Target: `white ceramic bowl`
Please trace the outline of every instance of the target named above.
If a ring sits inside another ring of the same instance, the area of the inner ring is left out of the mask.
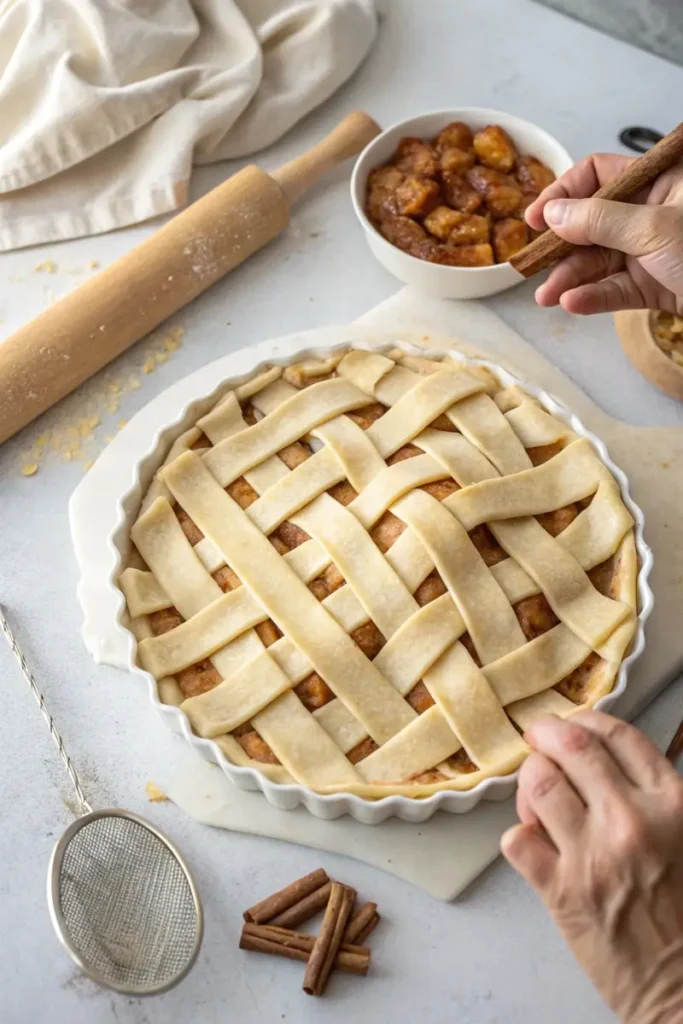
[[[419,824],[440,810],[456,813],[469,812],[481,799],[502,800],[513,793],[519,773],[485,779],[469,791],[444,790],[422,800],[393,795],[370,802],[354,794],[319,794],[299,784],[277,784],[255,769],[231,764],[214,741],[195,736],[185,715],[178,707],[162,703],[155,678],[137,664],[137,643],[125,623],[125,602],[117,581],[129,553],[129,531],[136,518],[142,496],[173,441],[214,404],[218,397],[269,365],[287,365],[306,358],[323,358],[335,349],[349,344],[382,352],[398,348],[412,354],[441,359],[444,354],[462,363],[489,367],[505,386],[517,385],[537,399],[543,407],[592,444],[617,481],[624,501],[634,519],[640,570],[638,576],[638,621],[631,651],[620,667],[613,690],[596,704],[601,710],[610,710],[625,690],[630,667],[644,649],[644,626],[654,603],[648,580],[654,558],[643,537],[644,516],[630,497],[627,478],[611,459],[603,443],[556,399],[492,362],[468,357],[452,348],[435,345],[429,349],[412,343],[410,331],[395,333],[354,327],[321,329],[240,350],[179,382],[165,393],[165,406],[174,413],[161,425],[153,411],[154,402],[136,415],[126,429],[141,421],[135,455],[124,444],[120,487],[114,515],[115,525],[106,540],[107,561],[89,587],[79,583],[79,598],[86,614],[83,636],[100,635],[107,641],[98,659],[118,666],[145,680],[153,705],[173,729],[181,733],[202,758],[217,762],[224,772],[240,789],[260,790],[271,804],[285,811],[303,804],[316,818],[333,819],[348,814],[361,823],[375,826],[391,816]],[[73,524],[76,494],[72,499],[70,513]],[[83,548],[83,557],[91,558],[90,548]]]
[[[396,247],[381,236],[365,215],[365,195],[369,172],[390,160],[403,136],[413,136],[429,140],[451,121],[463,121],[475,131],[490,124],[498,124],[507,131],[521,154],[534,156],[552,169],[557,177],[568,170],[574,162],[563,146],[546,131],[530,122],[501,111],[476,107],[459,107],[420,115],[400,122],[382,132],[361,153],[355,165],[351,180],[351,196],[354,209],[364,231],[370,249],[382,265],[401,281],[425,293],[444,298],[481,298],[501,292],[521,282],[522,278],[509,263],[474,268],[443,266],[418,259]]]

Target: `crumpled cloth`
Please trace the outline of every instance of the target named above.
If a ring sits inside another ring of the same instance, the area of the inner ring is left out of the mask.
[[[186,203],[192,165],[243,157],[270,145],[312,109],[327,99],[361,64],[377,32],[374,0],[76,0],[0,0],[0,251],[104,232],[175,210]]]

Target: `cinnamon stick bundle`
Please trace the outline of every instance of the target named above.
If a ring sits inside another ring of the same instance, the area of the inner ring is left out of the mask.
[[[322,995],[333,969],[364,976],[370,965],[370,950],[361,944],[380,921],[376,903],[368,902],[355,911],[356,889],[330,880],[324,869],[318,869],[266,898],[244,912],[244,923],[239,944],[241,949],[281,956],[306,963],[303,991],[311,995]],[[304,934],[293,929],[324,908],[323,920],[318,936]]]
[[[322,868],[317,870],[292,883],[245,911],[243,917],[246,922],[258,924],[264,924],[270,922],[279,917],[278,924],[283,925],[282,918],[285,912],[292,910],[317,890],[330,884],[330,880],[326,872]],[[327,902],[326,896],[311,914],[321,909]],[[306,917],[299,917],[296,923],[301,923]],[[286,921],[290,927],[292,923],[291,916]]]
[[[316,941],[315,936],[302,934],[290,929],[276,927],[271,925],[260,925],[244,923],[240,943],[240,949],[273,954],[307,963]],[[343,972],[364,976],[368,971],[371,955],[370,950],[362,946],[343,942],[339,947],[333,966]]]
[[[304,978],[303,989],[307,994],[319,996],[323,993],[339,951],[350,916],[352,912],[356,896],[356,890],[333,881],[329,899],[321,927],[310,954]]]

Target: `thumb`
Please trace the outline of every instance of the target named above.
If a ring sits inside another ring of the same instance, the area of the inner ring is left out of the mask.
[[[547,224],[562,239],[577,245],[594,244],[638,257],[649,255],[669,245],[680,231],[675,211],[661,206],[634,205],[595,198],[582,199],[561,199],[548,202],[542,212]]]

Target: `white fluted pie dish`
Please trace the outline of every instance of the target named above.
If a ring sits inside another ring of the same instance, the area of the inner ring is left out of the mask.
[[[414,796],[406,795],[400,786],[387,786],[391,795],[383,796],[381,788],[364,779],[354,792],[318,792],[298,781],[284,782],[268,777],[257,766],[234,764],[214,738],[197,736],[184,710],[169,701],[178,697],[162,678],[158,681],[140,665],[138,641],[131,631],[119,585],[121,574],[129,560],[131,527],[138,517],[142,497],[174,441],[201,418],[220,396],[241,385],[268,366],[290,366],[303,360],[328,359],[341,346],[352,344],[355,349],[369,349],[379,354],[394,350],[406,355],[436,359],[445,353],[418,349],[405,340],[378,336],[358,329],[338,329],[328,332],[310,332],[302,341],[302,347],[278,353],[277,343],[273,343],[265,360],[263,351],[246,351],[234,354],[234,374],[220,382],[209,397],[198,396],[184,406],[175,420],[153,435],[148,448],[136,462],[129,488],[120,505],[117,525],[110,539],[112,558],[110,581],[112,602],[126,639],[125,668],[146,680],[154,706],[205,757],[218,763],[234,783],[245,789],[260,789],[271,803],[286,810],[302,804],[318,817],[331,818],[348,813],[361,822],[372,824],[394,815],[410,821],[423,821],[439,808],[456,812],[469,811],[481,799],[502,799],[512,792],[517,774],[497,774],[492,770],[480,772],[473,788],[438,788],[443,782],[424,783]],[[455,365],[475,374],[483,367],[494,373],[503,389],[519,388],[564,427],[574,441],[585,439],[618,484],[619,496],[633,519],[633,537],[639,565],[637,580],[637,603],[630,654],[619,663],[610,692],[598,696],[596,707],[611,708],[627,684],[628,667],[644,647],[643,625],[653,603],[647,580],[651,565],[651,554],[644,541],[642,514],[632,502],[624,474],[611,462],[603,444],[572,415],[545,393],[519,381],[504,370],[482,361],[461,359],[451,351],[447,354],[459,361]],[[382,762],[381,750],[369,753],[380,770]],[[187,711],[194,716],[195,709],[184,701]],[[195,726],[203,728],[201,717],[195,718]],[[360,772],[364,757],[352,769]],[[421,444],[431,441],[420,432]],[[320,338],[320,346],[310,343]],[[429,471],[424,452],[423,462]]]

